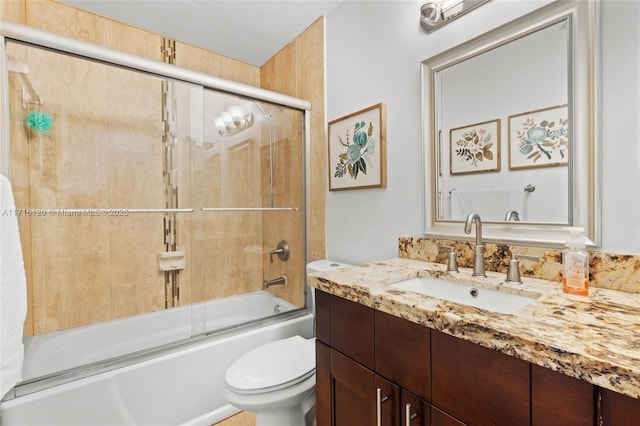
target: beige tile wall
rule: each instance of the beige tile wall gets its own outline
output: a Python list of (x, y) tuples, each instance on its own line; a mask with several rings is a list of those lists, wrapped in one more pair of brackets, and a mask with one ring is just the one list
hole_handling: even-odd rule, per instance
[(311, 152), (310, 183), (311, 189), (309, 195), (311, 208), (310, 215), (310, 230), (307, 243), (307, 253), (308, 259), (324, 258), (326, 254), (325, 231), (325, 201), (327, 184), (325, 123), (324, 110), (324, 19), (320, 18), (266, 63), (261, 68), (261, 87), (311, 101), (311, 137), (310, 146)]

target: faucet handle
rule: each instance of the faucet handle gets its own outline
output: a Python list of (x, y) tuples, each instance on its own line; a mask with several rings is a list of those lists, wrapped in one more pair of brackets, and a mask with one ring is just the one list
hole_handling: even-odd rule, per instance
[(519, 266), (519, 261), (520, 259), (538, 262), (540, 261), (540, 257), (536, 256), (519, 254), (513, 254), (509, 262), (509, 266), (505, 282), (515, 283), (520, 284), (522, 283), (520, 275)]
[(450, 272), (458, 272), (457, 255), (456, 250), (455, 252), (455, 247), (451, 246), (438, 246), (439, 250), (440, 251), (444, 251), (449, 250), (448, 260), (447, 265), (447, 271)]
[(270, 261), (270, 263), (273, 263), (273, 255), (276, 254), (280, 260), (284, 261), (288, 260), (290, 255), (290, 251), (288, 243), (284, 240), (281, 240), (277, 245), (276, 249), (269, 251)]

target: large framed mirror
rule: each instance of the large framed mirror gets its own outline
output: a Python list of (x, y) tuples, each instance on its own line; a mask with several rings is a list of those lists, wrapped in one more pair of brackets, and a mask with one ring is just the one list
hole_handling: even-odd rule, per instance
[(484, 240), (490, 242), (551, 247), (561, 247), (568, 236), (562, 227), (575, 226), (584, 228), (588, 247), (600, 245), (599, 82), (599, 0), (555, 1), (524, 16), (422, 62), (423, 127), (424, 233), (431, 238), (466, 239), (463, 221), (470, 212), (478, 213), (482, 219)]

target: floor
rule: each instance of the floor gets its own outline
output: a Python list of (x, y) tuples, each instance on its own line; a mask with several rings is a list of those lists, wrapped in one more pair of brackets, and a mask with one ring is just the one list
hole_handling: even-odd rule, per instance
[(215, 426), (255, 426), (255, 413), (242, 412), (221, 422), (215, 424)]

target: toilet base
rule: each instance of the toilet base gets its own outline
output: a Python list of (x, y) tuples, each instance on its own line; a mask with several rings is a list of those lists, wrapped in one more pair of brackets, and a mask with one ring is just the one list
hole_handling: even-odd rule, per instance
[(292, 407), (256, 412), (256, 426), (316, 426), (315, 411), (315, 392), (302, 403)]

